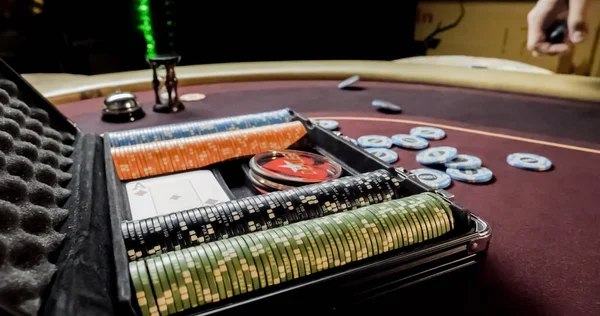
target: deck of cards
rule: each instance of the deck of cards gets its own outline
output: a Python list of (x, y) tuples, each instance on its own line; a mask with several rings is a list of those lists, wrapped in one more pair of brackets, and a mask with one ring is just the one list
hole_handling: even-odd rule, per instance
[(206, 205), (211, 205), (230, 200), (230, 199), (219, 183), (211, 170), (197, 170), (183, 173), (168, 175), (145, 179), (131, 181), (126, 184), (126, 188), (132, 219), (133, 220), (138, 220), (200, 207)]

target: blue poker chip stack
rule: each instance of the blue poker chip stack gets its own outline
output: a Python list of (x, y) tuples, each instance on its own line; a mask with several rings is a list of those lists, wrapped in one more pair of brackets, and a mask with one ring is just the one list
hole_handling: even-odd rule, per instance
[(456, 148), (447, 146), (440, 146), (438, 147), (433, 147), (419, 152), (416, 157), (416, 160), (420, 163), (424, 165), (440, 164), (444, 164), (450, 161), (455, 158), (458, 154), (458, 150)]
[(410, 130), (411, 135), (431, 140), (440, 140), (446, 137), (445, 131), (439, 128), (431, 127), (415, 127)]
[[(491, 170), (482, 166), (482, 162), (480, 158), (471, 155), (459, 154), (457, 148), (446, 146), (434, 147), (422, 151), (417, 154), (417, 161), (424, 165), (443, 165), (447, 167), (445, 173), (449, 178), (464, 182), (475, 183), (482, 183), (490, 181), (494, 176)], [(445, 182), (440, 179), (432, 187), (444, 188)], [(429, 171), (429, 173), (443, 173), (437, 170), (423, 169)], [(436, 179), (431, 175), (427, 174), (425, 177)]]
[(519, 168), (523, 169), (541, 171), (545, 171), (551, 169), (553, 163), (547, 158), (539, 155), (527, 153), (513, 153), (508, 156), (506, 160), (509, 165)]
[(428, 147), (429, 143), (426, 139), (419, 137), (411, 135), (405, 134), (397, 134), (390, 137), (394, 145), (404, 148), (411, 149), (423, 149)]
[(421, 169), (416, 169), (409, 171), (415, 175), (418, 180), (429, 187), (433, 189), (443, 189), (449, 187), (451, 183), (451, 179), (449, 175), (443, 172), (433, 169), (423, 168), (419, 168)]
[(116, 147), (136, 145), (153, 142), (197, 136), (250, 128), (291, 122), (293, 118), (292, 114), (285, 109), (275, 111), (235, 116), (218, 119), (205, 120), (159, 126), (122, 131), (108, 133), (112, 147)]
[(358, 145), (365, 148), (391, 148), (392, 146), (392, 141), (389, 137), (378, 135), (366, 135), (358, 138), (357, 141)]
[(490, 181), (493, 177), (493, 173), (490, 169), (483, 167), (475, 169), (463, 169), (447, 168), (446, 173), (453, 179), (464, 182), (475, 183), (484, 183)]
[(398, 159), (398, 154), (394, 151), (390, 149), (384, 148), (365, 148), (365, 151), (369, 152), (369, 153), (387, 163), (394, 163), (399, 160)]
[(463, 169), (461, 170), (468, 169), (476, 169), (482, 166), (482, 162), (481, 159), (475, 156), (463, 154), (459, 154), (450, 161), (445, 163), (446, 168)]
[[(435, 189), (442, 189), (448, 187), (453, 179), (464, 182), (473, 183), (484, 183), (490, 181), (493, 177), (493, 172), (489, 169), (482, 166), (482, 160), (476, 156), (464, 154), (459, 154), (456, 148), (448, 146), (440, 146), (426, 149), (419, 152), (416, 157), (416, 160), (423, 165), (443, 165), (447, 168), (445, 173), (432, 169), (416, 169), (411, 171), (424, 183)], [(421, 126), (410, 129), (410, 135), (402, 134), (395, 135), (391, 138), (395, 145), (406, 148), (417, 149), (427, 148), (428, 144), (427, 140), (439, 140), (445, 138), (446, 135), (443, 129), (432, 127)], [(507, 161), (513, 165), (522, 168), (533, 168), (534, 164), (540, 170), (549, 166), (538, 156), (536, 161), (533, 156), (524, 157), (523, 154), (515, 154), (508, 157)], [(525, 167), (527, 161), (531, 164)]]

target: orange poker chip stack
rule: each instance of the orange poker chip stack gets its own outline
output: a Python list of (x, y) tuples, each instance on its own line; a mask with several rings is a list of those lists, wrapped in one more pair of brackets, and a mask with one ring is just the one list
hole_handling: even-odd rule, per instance
[(285, 150), (305, 136), (307, 132), (301, 122), (290, 122), (240, 130), (184, 138), (111, 148), (112, 157), (118, 177), (122, 180), (130, 180), (180, 171), (196, 169), (227, 160), (254, 155), (258, 153), (270, 150)]

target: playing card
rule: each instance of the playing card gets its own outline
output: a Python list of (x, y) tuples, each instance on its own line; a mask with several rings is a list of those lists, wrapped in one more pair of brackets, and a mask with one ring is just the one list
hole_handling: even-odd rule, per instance
[(126, 184), (126, 189), (132, 217), (133, 220), (147, 218), (159, 215), (166, 214), (208, 205), (213, 205), (230, 199), (217, 180), (211, 170), (196, 170), (188, 172), (132, 181)]
[(172, 212), (194, 208), (202, 205), (201, 201), (193, 187), (191, 181), (188, 179), (170, 179), (163, 182), (159, 185), (154, 185), (149, 189), (158, 214), (167, 214)]

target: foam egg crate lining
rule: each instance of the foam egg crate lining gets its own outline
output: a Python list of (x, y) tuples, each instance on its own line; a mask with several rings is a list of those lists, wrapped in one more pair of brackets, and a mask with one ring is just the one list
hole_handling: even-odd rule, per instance
[(12, 313), (35, 315), (39, 310), (41, 303), (41, 293), (48, 287), (57, 267), (48, 260), (64, 240), (64, 236), (56, 230), (68, 215), (68, 211), (61, 207), (72, 193), (65, 188), (72, 176), (68, 171), (73, 162), (69, 157), (73, 152), (74, 135), (67, 133), (62, 133), (50, 127), (50, 120), (47, 112), (20, 100), (17, 86), (11, 81), (0, 78), (0, 307)]

